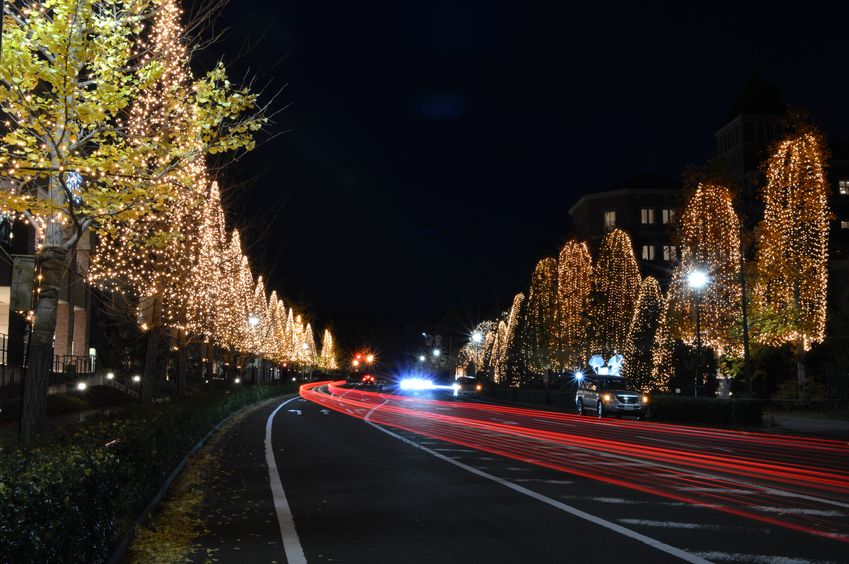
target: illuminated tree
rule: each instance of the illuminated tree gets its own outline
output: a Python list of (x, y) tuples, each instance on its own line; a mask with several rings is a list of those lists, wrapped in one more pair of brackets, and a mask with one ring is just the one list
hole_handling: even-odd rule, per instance
[(734, 208), (732, 194), (727, 187), (717, 184), (701, 183), (689, 198), (678, 222), (677, 240), (681, 250), (681, 261), (674, 271), (670, 288), (670, 306), (669, 314), (673, 337), (692, 344), (695, 340), (695, 309), (694, 290), (688, 286), (688, 275), (696, 269), (707, 273), (708, 283), (700, 292), (700, 333), (703, 346), (710, 348), (718, 355), (740, 351), (740, 325), (741, 305), (740, 272), (741, 262), (740, 221)]
[(568, 241), (560, 251), (557, 268), (557, 308), (558, 342), (557, 353), (558, 365), (561, 369), (574, 370), (582, 368), (589, 357), (587, 349), (587, 322), (592, 281), (592, 258), (586, 242)]
[(320, 359), (320, 366), (326, 370), (335, 370), (338, 368), (338, 364), (333, 337), (329, 329), (325, 329), (322, 341)]
[[(161, 80), (171, 69), (169, 54), (156, 50), (157, 16), (165, 12), (160, 3), (147, 0), (54, 0), (44, 4), (26, 1), (5, 4), (2, 59), (0, 63), (0, 110), (6, 115), (0, 126), (0, 211), (24, 218), (36, 229), (36, 251), (39, 285), (30, 339), (21, 431), (25, 442), (41, 431), (46, 420), (46, 399), (60, 284), (70, 256), (80, 238), (92, 228), (102, 234), (114, 234), (113, 221), (156, 212), (191, 176), (190, 169), (202, 153), (252, 147), (252, 133), (263, 125), (262, 117), (240, 117), (247, 111), (254, 111), (255, 96), (231, 86), (221, 65), (192, 84), (186, 93), (160, 91)], [(131, 128), (131, 112), (144, 103), (152, 90), (162, 94), (162, 123), (175, 119), (198, 124), (199, 143), (186, 143), (184, 137), (169, 137), (147, 127), (140, 138)]]
[(499, 363), (501, 367), (502, 383), (512, 386), (517, 384), (523, 372), (524, 364), (521, 352), (521, 327), (524, 316), (525, 294), (519, 293), (514, 297), (507, 320), (506, 337), (503, 341), (499, 353)]
[(630, 236), (622, 230), (614, 229), (603, 237), (593, 272), (593, 284), (591, 292), (589, 315), (592, 347), (593, 354), (600, 354), (606, 358), (624, 351), (627, 336), (637, 299), (641, 278)]
[(527, 367), (533, 372), (540, 374), (552, 368), (557, 340), (557, 326), (556, 322), (557, 308), (557, 262), (552, 258), (545, 258), (538, 262), (532, 278), (522, 331), (521, 341), (522, 351)]
[(653, 355), (653, 347), (663, 312), (664, 304), (659, 283), (654, 278), (649, 276), (642, 281), (634, 313), (629, 330), (624, 351), (624, 359), (621, 370), (622, 375), (628, 378), (632, 384), (644, 391), (650, 390), (653, 383), (652, 371), (654, 366)]
[(766, 185), (763, 191), (765, 211), (757, 233), (757, 280), (754, 293), (755, 303), (764, 322), (759, 339), (764, 343), (775, 346), (785, 343), (793, 343), (796, 352), (798, 382), (805, 381), (804, 353), (812, 344), (824, 340), (828, 273), (828, 246), (829, 224), (828, 189), (824, 167), (828, 155), (824, 139), (818, 130), (812, 126), (800, 123), (790, 135), (775, 145), (766, 164)]

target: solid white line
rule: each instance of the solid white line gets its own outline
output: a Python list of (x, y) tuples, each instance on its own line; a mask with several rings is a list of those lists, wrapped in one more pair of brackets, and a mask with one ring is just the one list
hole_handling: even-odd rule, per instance
[(469, 472), (497, 483), (532, 498), (547, 504), (579, 518), (601, 526), (688, 562), (702, 564), (709, 564), (710, 561), (694, 554), (672, 546), (622, 526), (618, 524), (593, 515), (524, 487), (458, 461), (415, 442), (372, 422), (370, 418), (373, 412), (386, 403), (374, 407), (364, 418), (364, 421), (373, 427), (391, 436), (446, 462), (452, 464)]
[(279, 475), (273, 450), (271, 437), (273, 420), (278, 411), (290, 402), (299, 398), (296, 396), (280, 404), (270, 415), (267, 419), (265, 437), (265, 452), (269, 473), (270, 485), (286, 558), (289, 564), (306, 564), (306, 559), (295, 528), (294, 521), (281, 481)]

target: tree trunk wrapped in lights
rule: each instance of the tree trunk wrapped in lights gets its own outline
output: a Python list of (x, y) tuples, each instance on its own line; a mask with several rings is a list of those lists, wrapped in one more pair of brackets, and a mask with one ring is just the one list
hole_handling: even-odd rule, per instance
[(650, 388), (665, 392), (670, 392), (670, 385), (674, 376), (674, 342), (672, 338), (668, 320), (669, 301), (668, 296), (662, 300), (661, 311), (651, 350), (652, 366), (651, 374), (652, 379)]
[(521, 339), (522, 354), (529, 370), (536, 374), (542, 374), (553, 367), (558, 334), (556, 321), (557, 313), (557, 262), (552, 258), (545, 258), (537, 263), (532, 279), (524, 317)]
[(506, 337), (502, 342), (499, 352), (498, 363), (501, 367), (502, 383), (511, 386), (516, 385), (523, 372), (524, 366), (521, 350), (521, 326), (524, 313), (525, 296), (522, 292), (514, 297), (506, 324)]
[(590, 338), (593, 354), (600, 354), (606, 359), (616, 354), (621, 354), (624, 350), (627, 336), (637, 299), (641, 278), (630, 236), (620, 229), (615, 229), (604, 236), (593, 271), (593, 286), (591, 292), (589, 317), (590, 323)]
[(628, 378), (633, 385), (644, 391), (648, 391), (652, 388), (653, 382), (652, 370), (654, 365), (652, 351), (663, 312), (664, 304), (659, 283), (654, 278), (649, 276), (642, 281), (636, 306), (630, 326), (624, 351), (624, 359), (621, 371), (622, 375)]
[(812, 344), (823, 340), (825, 331), (827, 287), (828, 281), (829, 191), (824, 168), (828, 153), (823, 136), (814, 126), (799, 122), (792, 133), (774, 146), (766, 165), (766, 185), (763, 191), (765, 210), (757, 235), (757, 280), (754, 292), (754, 301), (761, 321), (759, 341), (774, 346), (789, 343), (794, 344), (797, 360), (797, 373), (799, 384), (805, 381), (804, 353)]
[(557, 296), (558, 314), (557, 319), (558, 331), (557, 364), (559, 368), (572, 371), (577, 370), (585, 366), (589, 356), (587, 348), (587, 324), (590, 295), (592, 284), (592, 258), (587, 244), (583, 242), (569, 241), (563, 246), (558, 258), (558, 268)]
[(503, 357), (507, 347), (508, 332), (506, 320), (502, 319), (497, 323), (496, 336), (493, 347), (491, 364), (492, 366), (492, 379), (497, 383), (503, 383), (504, 379), (504, 368)]
[(740, 327), (741, 305), (740, 272), (741, 261), (740, 222), (733, 204), (733, 196), (727, 187), (713, 183), (700, 183), (692, 194), (679, 218), (677, 238), (682, 258), (673, 273), (670, 289), (669, 319), (672, 336), (689, 344), (695, 343), (695, 290), (688, 285), (688, 275), (698, 269), (707, 275), (708, 282), (700, 291), (700, 333), (702, 345), (713, 350), (718, 355), (741, 352)]

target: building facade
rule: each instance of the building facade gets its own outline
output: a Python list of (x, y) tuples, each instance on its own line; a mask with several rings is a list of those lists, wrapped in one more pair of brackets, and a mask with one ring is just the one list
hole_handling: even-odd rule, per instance
[(615, 185), (604, 191), (589, 194), (582, 197), (569, 209), (575, 231), (580, 237), (589, 241), (593, 251), (597, 250), (603, 235), (615, 228), (620, 228), (630, 234), (634, 248), (643, 276), (650, 275), (662, 280), (668, 278), (677, 255), (677, 250), (670, 236), (670, 228), (675, 216), (681, 193), (681, 183), (672, 179), (650, 174), (642, 174)]

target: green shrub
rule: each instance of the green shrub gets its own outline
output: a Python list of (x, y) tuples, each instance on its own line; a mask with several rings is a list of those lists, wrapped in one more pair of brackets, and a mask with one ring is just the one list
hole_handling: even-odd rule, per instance
[(131, 405), (117, 415), (102, 417), (57, 434), (47, 443), (28, 449), (0, 450), (0, 562), (101, 562), (107, 560), (115, 543), (159, 489), (168, 475), (197, 441), (226, 416), (251, 403), (293, 390), (290, 388), (265, 386), (246, 388), (234, 394), (211, 393), (157, 405)]

